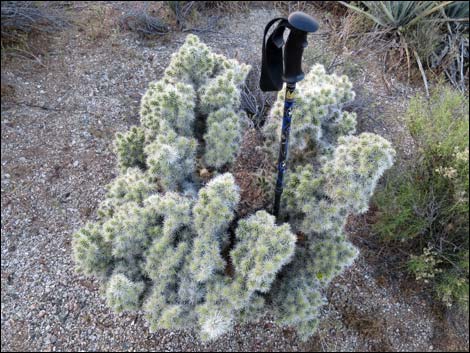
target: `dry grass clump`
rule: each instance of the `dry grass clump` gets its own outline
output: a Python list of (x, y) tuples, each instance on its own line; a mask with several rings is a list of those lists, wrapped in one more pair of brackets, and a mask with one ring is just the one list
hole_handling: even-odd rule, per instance
[(59, 31), (66, 27), (69, 23), (64, 10), (67, 5), (60, 2), (44, 2), (40, 3), (31, 1), (2, 1), (1, 6), (1, 35), (2, 59), (9, 55), (18, 56), (25, 56), (40, 61), (37, 55), (37, 49), (32, 43), (31, 38), (35, 35), (47, 33), (50, 34)]

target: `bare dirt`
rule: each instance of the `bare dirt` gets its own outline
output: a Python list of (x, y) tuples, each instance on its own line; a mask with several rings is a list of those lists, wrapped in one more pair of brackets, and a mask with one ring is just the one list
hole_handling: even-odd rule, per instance
[[(141, 313), (114, 314), (105, 304), (96, 281), (76, 273), (71, 255), (71, 234), (95, 216), (95, 210), (105, 191), (105, 186), (117, 175), (116, 160), (111, 148), (114, 134), (138, 123), (139, 102), (148, 84), (160, 77), (173, 52), (181, 45), (187, 33), (175, 32), (162, 38), (143, 40), (133, 33), (122, 32), (113, 20), (129, 6), (114, 2), (100, 3), (81, 3), (71, 10), (82, 25), (57, 33), (50, 38), (47, 50), (35, 60), (8, 60), (2, 63), (1, 151), (1, 351), (62, 351), (66, 350), (165, 351), (379, 351), (397, 351), (468, 350), (468, 333), (448, 323), (456, 319), (465, 324), (465, 319), (451, 313), (445, 318), (436, 317), (429, 299), (417, 292), (404, 292), (399, 285), (404, 281), (378, 269), (368, 254), (381, 250), (369, 247), (367, 238), (352, 221), (351, 236), (364, 252), (354, 265), (332, 283), (328, 295), (330, 303), (323, 311), (324, 319), (318, 332), (310, 341), (302, 344), (293, 330), (277, 327), (268, 317), (255, 324), (237, 326), (234, 331), (211, 343), (202, 344), (193, 331), (176, 332), (163, 330), (150, 334)], [(366, 74), (356, 79), (362, 93), (357, 97), (364, 105), (359, 108), (359, 130), (376, 132), (390, 139), (406, 155), (412, 149), (401, 119), (410, 90), (390, 90), (384, 85), (377, 65), (368, 57), (358, 58), (369, 64)], [(197, 33), (214, 51), (251, 63), (259, 61), (262, 32), (266, 23), (279, 14), (271, 8), (258, 6), (247, 13), (228, 13), (221, 17), (213, 31)], [(257, 183), (256, 165), (243, 171), (241, 167), (250, 161), (249, 154), (246, 160), (239, 160), (235, 171), (247, 201), (245, 212), (263, 198), (262, 191), (249, 185)], [(256, 145), (256, 131), (246, 133), (245, 149)], [(371, 91), (376, 98), (370, 106)], [(322, 25), (322, 14), (317, 14)]]

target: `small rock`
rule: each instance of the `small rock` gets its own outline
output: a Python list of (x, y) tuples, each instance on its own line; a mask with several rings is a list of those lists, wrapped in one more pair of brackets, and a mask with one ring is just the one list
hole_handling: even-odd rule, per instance
[(59, 314), (59, 320), (63, 323), (65, 323), (67, 319), (69, 314), (66, 312), (62, 312), (64, 313)]

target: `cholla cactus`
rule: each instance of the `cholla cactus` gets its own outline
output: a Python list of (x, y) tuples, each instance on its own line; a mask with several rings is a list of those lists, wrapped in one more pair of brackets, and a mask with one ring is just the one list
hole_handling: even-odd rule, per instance
[(226, 108), (237, 109), (240, 104), (240, 99), (241, 93), (239, 87), (240, 83), (244, 82), (251, 67), (244, 65), (237, 70), (241, 71), (237, 73), (234, 69), (228, 69), (224, 72), (216, 77), (210, 80), (198, 90), (199, 95), (201, 99), (200, 111), (204, 114), (208, 114), (212, 111), (222, 108)]
[[(339, 77), (335, 74), (326, 74), (325, 69), (320, 64), (313, 66), (303, 81), (299, 82), (296, 89), (295, 107), (292, 113), (292, 121), (289, 146), (289, 152), (292, 157), (305, 156), (305, 152), (309, 152), (319, 148), (328, 150), (335, 146), (337, 138), (341, 135), (348, 135), (355, 132), (356, 122), (356, 114), (341, 111), (343, 105), (353, 100), (356, 94), (352, 91), (352, 84), (346, 76)], [(284, 90), (280, 90), (276, 101), (271, 110), (264, 128), (267, 149), (276, 156), (278, 152), (278, 142), (280, 138), (281, 128), (280, 121), (283, 115), (284, 99)]]
[(148, 196), (157, 191), (156, 185), (149, 182), (149, 178), (143, 171), (138, 168), (128, 168), (125, 173), (119, 176), (107, 186), (108, 191), (105, 200), (100, 205), (98, 212), (100, 216), (105, 218), (112, 216), (116, 208), (130, 201), (135, 202), (141, 206), (143, 202)]
[(108, 219), (103, 225), (103, 233), (105, 241), (112, 244), (112, 253), (115, 258), (124, 259), (131, 261), (137, 258), (140, 258), (143, 253), (144, 249), (148, 248), (154, 236), (159, 233), (159, 217), (155, 213), (152, 208), (146, 207), (147, 208), (139, 207), (135, 202), (129, 202), (117, 209), (112, 218)]
[(232, 78), (233, 82), (237, 87), (243, 84), (246, 78), (246, 77), (250, 70), (250, 66), (243, 63), (241, 63), (234, 59), (229, 59), (222, 55), (218, 54), (212, 54), (215, 60), (214, 75), (218, 75), (230, 69), (234, 74)]
[(78, 270), (88, 275), (94, 275), (100, 277), (105, 277), (112, 262), (111, 248), (110, 244), (105, 241), (103, 235), (101, 228), (95, 224), (89, 223), (74, 234), (72, 243), (73, 253), (77, 266)]
[(372, 195), (378, 180), (385, 170), (391, 167), (393, 163), (395, 152), (388, 141), (377, 135), (369, 133), (364, 133), (358, 136), (340, 137), (338, 146), (334, 152), (333, 158), (325, 164), (322, 170), (325, 182), (324, 190), (326, 195), (337, 204), (342, 204), (355, 213), (362, 213), (368, 210), (368, 200)]
[(338, 233), (343, 227), (349, 213), (357, 214), (367, 211), (369, 198), (371, 197), (378, 180), (385, 170), (392, 166), (395, 153), (389, 142), (379, 136), (367, 133), (363, 133), (357, 137), (353, 136), (339, 138), (339, 144), (333, 153), (333, 157), (327, 160), (322, 167), (314, 171), (312, 164), (297, 168), (295, 172), (289, 175), (286, 185), (286, 191), (284, 199), (289, 212), (296, 215), (297, 219), (302, 221), (300, 229), (307, 233), (313, 231), (319, 233), (331, 232)]
[(307, 252), (308, 259), (303, 264), (310, 275), (314, 275), (317, 280), (324, 286), (328, 285), (332, 279), (343, 271), (345, 267), (347, 267), (351, 265), (358, 254), (358, 250), (342, 235), (327, 237), (323, 239), (314, 239), (312, 242), (312, 247)]
[(243, 115), (240, 109), (240, 89), (251, 67), (213, 52), (194, 35), (189, 35), (180, 50), (174, 54), (163, 78), (156, 82), (152, 82), (142, 99), (140, 112), (142, 128), (133, 127), (127, 134), (118, 134), (115, 144), (119, 157), (118, 162), (123, 173), (128, 167), (138, 167), (145, 171), (152, 181), (158, 181), (162, 189), (194, 193), (194, 186), (198, 181), (194, 174), (197, 157), (202, 156), (203, 167), (221, 168), (233, 162), (238, 152), (242, 134), (242, 125), (240, 121)]
[(215, 178), (205, 187), (200, 190), (198, 200), (193, 209), (194, 221), (194, 226), (198, 235), (194, 242), (190, 265), (191, 272), (198, 282), (206, 282), (215, 272), (224, 270), (225, 262), (220, 255), (223, 247), (227, 246), (228, 236), (227, 231), (230, 223), (234, 216), (234, 211), (239, 201), (239, 191), (232, 174), (224, 174)]
[(273, 296), (273, 304), (272, 309), (276, 322), (282, 325), (294, 326), (302, 339), (308, 339), (315, 331), (318, 324), (319, 309), (327, 302), (322, 292), (333, 278), (344, 270), (344, 268), (352, 264), (358, 253), (356, 249), (343, 235), (330, 237), (311, 237), (309, 241), (310, 247), (298, 247), (294, 260), (283, 270), (281, 279), (275, 283), (271, 292)]
[[(145, 271), (156, 284), (144, 306), (152, 330), (159, 328), (177, 328), (195, 325), (200, 327), (202, 339), (213, 339), (228, 331), (235, 322), (236, 318), (252, 310), (260, 310), (263, 302), (255, 291), (267, 291), (276, 274), (288, 261), (294, 252), (295, 236), (291, 233), (288, 225), (278, 226), (274, 225), (274, 218), (263, 210), (243, 221), (236, 230), (237, 246), (232, 250), (235, 273), (233, 278), (223, 275), (226, 264), (222, 256), (223, 243), (227, 243), (226, 232), (239, 200), (238, 189), (231, 174), (224, 174), (215, 178), (201, 189), (192, 210), (193, 237), (180, 235), (181, 230), (188, 231), (187, 221), (174, 229), (180, 229), (171, 235), (157, 236), (146, 255)], [(156, 209), (161, 209), (162, 199), (157, 196), (150, 196), (149, 203)], [(173, 216), (169, 207), (159, 213), (169, 213), (164, 216), (163, 224)], [(189, 204), (185, 204), (183, 213), (175, 207), (177, 213), (188, 215)], [(174, 201), (177, 196), (171, 192), (169, 198)]]
[[(332, 279), (353, 262), (358, 252), (342, 233), (348, 215), (365, 212), (368, 207), (368, 202), (379, 179), (385, 170), (392, 166), (395, 153), (389, 142), (377, 135), (364, 133), (356, 137), (351, 135), (355, 131), (356, 115), (341, 110), (343, 105), (355, 97), (347, 78), (334, 75), (327, 75), (322, 67), (316, 65), (298, 86), (296, 105), (293, 111), (290, 149), (293, 153), (290, 172), (288, 172), (283, 200), (290, 222), (294, 229), (302, 232), (305, 239), (303, 244), (299, 244), (293, 260), (282, 272), (280, 277), (283, 281), (277, 281), (271, 291), (273, 295), (273, 312), (279, 324), (295, 326), (302, 338), (307, 338), (313, 333), (318, 321), (319, 308), (325, 301), (322, 293)], [(278, 142), (278, 131), (273, 128), (273, 119), (282, 117), (281, 94), (270, 114), (270, 120), (265, 128), (267, 145), (272, 148), (273, 135)]]
[(276, 274), (282, 266), (289, 262), (294, 252), (296, 237), (291, 232), (288, 223), (281, 226), (275, 226), (275, 218), (271, 215), (264, 211), (258, 211), (257, 213), (245, 220), (240, 220), (236, 233), (237, 245), (231, 253), (233, 264), (238, 275), (242, 277), (246, 283), (246, 286), (249, 292), (259, 291), (264, 293), (268, 292)]
[(115, 144), (115, 148), (118, 158), (118, 164), (121, 171), (125, 171), (128, 168), (133, 167), (137, 167), (145, 169), (145, 158), (143, 148), (144, 150), (145, 134), (141, 128), (134, 126), (126, 134), (118, 133), (116, 137)]
[(182, 81), (193, 85), (196, 89), (207, 80), (213, 73), (216, 62), (216, 57), (205, 44), (200, 42), (198, 37), (194, 35), (187, 35), (185, 42), (178, 52), (173, 54), (169, 65), (165, 71), (165, 75), (176, 82)]
[(197, 233), (201, 236), (208, 234), (215, 236), (220, 243), (224, 243), (224, 234), (234, 216), (234, 211), (240, 199), (238, 186), (236, 185), (234, 177), (231, 174), (227, 173), (217, 177), (212, 180), (203, 188), (199, 192), (198, 202), (195, 205), (193, 210), (194, 218), (194, 223)]
[(187, 242), (181, 241), (175, 248), (174, 245), (175, 242), (170, 235), (165, 234), (155, 239), (146, 254), (146, 261), (144, 267), (144, 271), (152, 281), (175, 285), (177, 280), (177, 271), (181, 266), (188, 251), (189, 246)]
[(195, 93), (192, 86), (181, 82), (172, 83), (166, 78), (156, 82), (150, 83), (149, 87), (142, 99), (140, 112), (142, 125), (146, 128), (152, 138), (161, 132), (161, 125), (163, 121), (178, 134), (186, 136), (192, 136), (193, 122), (195, 118), (194, 110), (195, 108)]
[(236, 321), (242, 318), (246, 319), (261, 311), (265, 301), (258, 294), (268, 291), (277, 274), (290, 259), (294, 252), (296, 238), (288, 225), (276, 226), (273, 217), (262, 210), (242, 221), (235, 230), (236, 245), (231, 252), (234, 273), (233, 277), (225, 275), (226, 263), (223, 257), (224, 247), (230, 246), (228, 231), (239, 200), (239, 190), (232, 175), (227, 173), (217, 176), (201, 189), (196, 197), (186, 196), (172, 192), (150, 195), (139, 205), (133, 200), (118, 206), (111, 217), (104, 222), (88, 226), (77, 233), (74, 242), (75, 257), (83, 272), (107, 278), (106, 293), (108, 304), (117, 311), (138, 309), (142, 303), (152, 330), (159, 328), (170, 328), (199, 327), (203, 339), (213, 339), (228, 331)]
[[(298, 100), (293, 116), (291, 150), (297, 155), (286, 184), (284, 201), (290, 224), (276, 225), (274, 217), (262, 210), (243, 219), (236, 217), (241, 193), (232, 174), (225, 172), (237, 155), (242, 133), (240, 103), (240, 89), (249, 70), (247, 66), (214, 53), (191, 34), (172, 59), (163, 79), (152, 84), (141, 102), (141, 127), (134, 127), (127, 133), (118, 135), (115, 144), (121, 173), (108, 187), (106, 198), (100, 205), (98, 222), (88, 224), (74, 235), (73, 250), (78, 270), (103, 279), (108, 305), (116, 311), (144, 309), (151, 331), (159, 329), (197, 328), (203, 340), (215, 339), (230, 330), (236, 322), (254, 320), (264, 313), (271, 312), (279, 324), (295, 326), (302, 338), (310, 337), (318, 323), (319, 309), (325, 302), (324, 291), (332, 279), (352, 263), (358, 252), (344, 236), (343, 227), (348, 214), (363, 212), (380, 176), (393, 162), (394, 151), (386, 140), (372, 134), (352, 136), (356, 123), (355, 114), (341, 111), (342, 105), (354, 97), (348, 78), (327, 75), (322, 67), (315, 66), (298, 88)], [(282, 115), (279, 95), (265, 128), (267, 147), (278, 146), (278, 119)], [(215, 177), (204, 185), (198, 177), (197, 168), (210, 167)]]
[(295, 235), (291, 233), (289, 225), (275, 226), (274, 217), (263, 211), (259, 211), (255, 214), (240, 221), (236, 231), (236, 238), (237, 244), (230, 254), (232, 259), (235, 273), (233, 280), (220, 278), (209, 283), (205, 303), (196, 307), (201, 328), (201, 334), (204, 339), (214, 339), (229, 330), (235, 322), (236, 316), (244, 316), (248, 318), (247, 311), (257, 312), (264, 306), (264, 302), (255, 292), (268, 292), (277, 272), (291, 259), (295, 248)]
[(190, 227), (192, 222), (191, 213), (193, 202), (191, 198), (183, 196), (177, 193), (168, 192), (162, 196), (160, 195), (154, 195), (148, 198), (145, 202), (145, 204), (153, 208), (156, 212), (164, 217), (163, 230), (164, 235), (172, 236), (183, 227)]
[(134, 201), (141, 204), (148, 196), (152, 191), (156, 191), (153, 186), (153, 185), (148, 182), (147, 177), (139, 168), (128, 168), (125, 173), (119, 176), (111, 183), (107, 187), (108, 191), (106, 195), (108, 199), (113, 199), (117, 205), (125, 203), (130, 201)]
[(144, 283), (140, 282), (138, 283), (134, 283), (125, 276), (121, 274), (116, 274), (111, 277), (106, 292), (107, 302), (110, 307), (117, 312), (120, 312), (126, 310), (136, 310), (139, 306), (139, 298), (142, 293), (144, 289)]
[(173, 190), (181, 186), (184, 181), (190, 179), (193, 172), (194, 172), (195, 158), (197, 143), (195, 139), (177, 135), (175, 131), (167, 128), (164, 133), (157, 135), (156, 140), (146, 146), (144, 151), (147, 156), (147, 164), (149, 167), (148, 172), (153, 179), (158, 179), (163, 187), (168, 190)]
[(350, 135), (356, 132), (356, 127), (357, 123), (356, 118), (356, 113), (346, 112), (348, 111), (334, 110), (332, 108), (332, 112), (328, 118), (323, 122), (322, 127), (322, 138), (320, 141), (322, 147), (326, 148), (330, 148), (338, 143), (338, 137)]
[(294, 326), (299, 333), (302, 339), (306, 339), (314, 333), (318, 324), (319, 309), (327, 302), (322, 293), (322, 289), (318, 281), (305, 270), (300, 262), (303, 257), (297, 255), (295, 261), (287, 267), (283, 272), (282, 281), (278, 280), (273, 286), (272, 291), (272, 312), (277, 323), (286, 326)]
[(233, 308), (229, 304), (229, 303), (221, 294), (224, 289), (228, 288), (223, 281), (214, 281), (208, 292), (207, 298), (205, 303), (198, 306), (195, 309), (198, 316), (198, 325), (200, 326), (201, 336), (202, 340), (212, 340), (217, 338), (231, 329), (234, 324)]
[(241, 128), (239, 118), (235, 112), (230, 109), (222, 108), (208, 115), (207, 122), (208, 127), (204, 139), (206, 143), (206, 151), (204, 157), (205, 162), (210, 166), (218, 168), (228, 163), (230, 163), (236, 158), (242, 138), (241, 133)]

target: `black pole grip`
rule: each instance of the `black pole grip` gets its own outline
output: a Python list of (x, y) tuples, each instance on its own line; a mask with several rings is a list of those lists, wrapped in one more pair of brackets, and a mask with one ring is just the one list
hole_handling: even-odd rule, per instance
[(302, 57), (304, 49), (307, 45), (307, 32), (300, 31), (292, 28), (284, 47), (284, 66), (283, 81), (287, 83), (295, 83), (301, 81), (304, 77), (304, 73), (302, 70)]
[(302, 57), (304, 49), (307, 45), (307, 34), (318, 30), (318, 24), (314, 18), (302, 12), (295, 12), (288, 16), (288, 27), (290, 31), (288, 38), (284, 47), (284, 60), (283, 81), (287, 83), (295, 83), (300, 81), (304, 78), (304, 74), (302, 70)]

